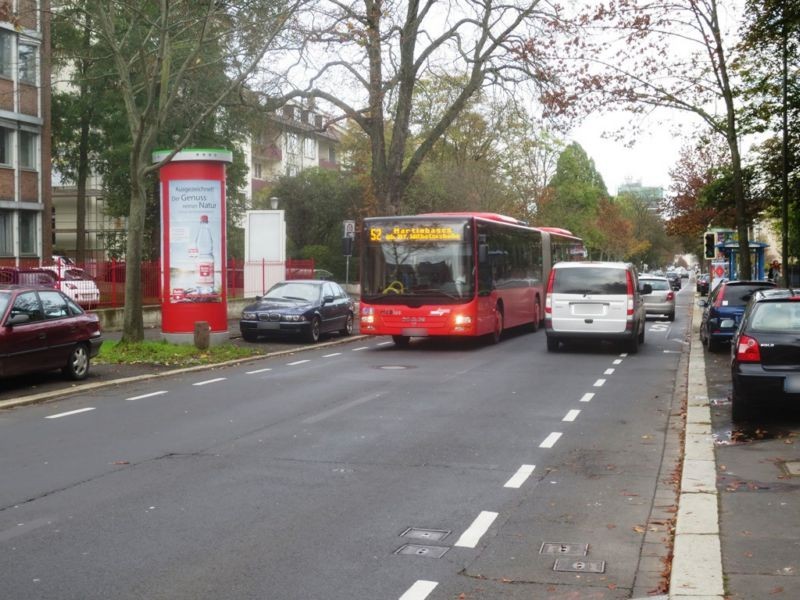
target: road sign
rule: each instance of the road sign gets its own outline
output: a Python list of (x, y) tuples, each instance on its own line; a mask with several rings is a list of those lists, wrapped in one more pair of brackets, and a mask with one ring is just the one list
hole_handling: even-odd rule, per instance
[(343, 220), (344, 236), (346, 238), (351, 238), (351, 239), (355, 237), (355, 220)]

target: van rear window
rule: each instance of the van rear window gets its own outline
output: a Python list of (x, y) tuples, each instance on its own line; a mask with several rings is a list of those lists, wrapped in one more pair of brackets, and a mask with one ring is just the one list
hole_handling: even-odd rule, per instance
[(626, 271), (623, 269), (605, 268), (579, 267), (575, 268), (556, 269), (553, 285), (553, 293), (606, 295), (619, 294), (627, 294), (627, 286)]

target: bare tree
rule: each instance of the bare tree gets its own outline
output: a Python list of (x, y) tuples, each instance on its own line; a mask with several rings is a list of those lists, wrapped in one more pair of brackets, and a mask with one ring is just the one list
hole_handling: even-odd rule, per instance
[[(148, 178), (190, 142), (196, 129), (215, 113), (228, 98), (241, 91), (245, 83), (255, 76), (267, 52), (279, 49), (286, 26), (305, 0), (241, 0), (235, 4), (213, 0), (72, 0), (67, 3), (77, 15), (92, 14), (93, 32), (108, 50), (114, 66), (113, 78), (125, 106), (126, 125), (131, 136), (130, 173), (131, 183), (126, 260), (125, 308), (123, 318), (123, 343), (143, 340), (143, 321), (140, 288)], [(230, 77), (228, 84), (208, 98), (191, 98), (198, 108), (194, 120), (173, 144), (170, 153), (159, 163), (153, 164), (152, 154), (159, 131), (181, 103), (186, 101), (187, 79), (207, 70), (218, 70), (221, 64)], [(272, 103), (279, 105), (283, 100), (277, 97)]]
[[(495, 2), (491, 0), (464, 0), (447, 4), (431, 0), (407, 0), (403, 3), (384, 0), (331, 0), (319, 2), (299, 32), (305, 44), (297, 71), (312, 72), (303, 91), (304, 97), (324, 99), (360, 127), (369, 138), (371, 151), (370, 178), (378, 208), (381, 212), (395, 213), (400, 210), (404, 192), (427, 155), (477, 91), (488, 86), (501, 86), (508, 90), (532, 83), (541, 91), (549, 84), (544, 69), (517, 60), (524, 41), (544, 32), (558, 15), (555, 6), (546, 0)], [(415, 90), (420, 80), (444, 78), (460, 82), (437, 112), (435, 123), (422, 136), (414, 136)]]
[(693, 114), (706, 123), (710, 130), (724, 139), (729, 149), (733, 178), (732, 187), (740, 252), (740, 272), (744, 278), (751, 274), (746, 203), (740, 146), (737, 99), (738, 89), (734, 70), (736, 41), (729, 32), (736, 26), (734, 16), (720, 12), (718, 0), (668, 0), (660, 3), (647, 0), (619, 0), (611, 3), (593, 4), (581, 22), (597, 34), (575, 45), (572, 64), (563, 62), (565, 72), (569, 71), (579, 87), (564, 96), (589, 101), (590, 108), (613, 106), (643, 112), (659, 108), (673, 109)]

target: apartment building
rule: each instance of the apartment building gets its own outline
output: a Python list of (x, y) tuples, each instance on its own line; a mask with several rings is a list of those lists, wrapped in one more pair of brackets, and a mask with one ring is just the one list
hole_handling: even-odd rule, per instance
[(260, 131), (254, 131), (253, 135), (244, 147), (246, 159), (250, 167), (250, 182), (247, 190), (243, 190), (249, 202), (269, 188), (271, 184), (283, 175), (293, 176), (308, 168), (315, 167), (326, 169), (338, 170), (340, 164), (337, 152), (341, 135), (341, 129), (334, 125), (326, 124), (326, 116), (312, 108), (291, 104), (285, 106), (266, 120)]
[(7, 0), (0, 8), (0, 262), (7, 264), (38, 262), (39, 258), (51, 255), (50, 136), (50, 39), (50, 0)]

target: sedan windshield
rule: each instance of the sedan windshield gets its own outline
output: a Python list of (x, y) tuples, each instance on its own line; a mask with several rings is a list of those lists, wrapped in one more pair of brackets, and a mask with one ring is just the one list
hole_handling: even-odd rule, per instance
[(265, 294), (264, 299), (275, 300), (298, 300), (308, 302), (314, 302), (318, 301), (320, 294), (321, 286), (316, 284), (295, 282), (279, 283), (274, 286)]

